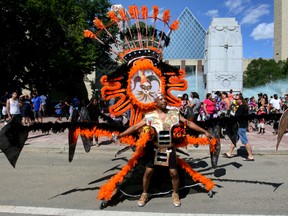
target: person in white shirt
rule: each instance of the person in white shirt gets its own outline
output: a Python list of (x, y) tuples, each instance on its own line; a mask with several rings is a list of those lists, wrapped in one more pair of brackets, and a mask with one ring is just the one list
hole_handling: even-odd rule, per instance
[[(279, 99), (277, 94), (274, 94), (274, 96), (269, 102), (270, 106), (273, 106), (270, 108), (270, 112), (279, 113), (281, 110), (282, 105), (282, 101)], [(274, 135), (278, 134), (278, 126), (279, 122), (278, 120), (274, 120), (273, 123), (273, 131), (274, 129), (273, 133)]]
[(12, 119), (12, 118), (16, 118), (16, 121), (20, 123), (21, 123), (22, 119), (20, 108), (21, 104), (20, 105), (17, 95), (18, 97), (17, 92), (13, 92), (11, 98), (7, 100), (6, 104), (8, 119), (7, 119), (8, 121)]
[(277, 94), (274, 94), (274, 96), (270, 101), (269, 103), (273, 106), (272, 109), (274, 109), (278, 112), (280, 112), (282, 104), (282, 101), (279, 99)]

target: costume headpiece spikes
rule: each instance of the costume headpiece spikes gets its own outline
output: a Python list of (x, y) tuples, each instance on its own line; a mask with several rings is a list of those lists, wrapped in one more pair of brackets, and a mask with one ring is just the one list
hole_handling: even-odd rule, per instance
[[(162, 18), (158, 18), (159, 12), (158, 6), (153, 6), (153, 12), (151, 16), (148, 16), (148, 10), (146, 6), (142, 6), (140, 12), (136, 5), (129, 6), (129, 13), (120, 5), (113, 5), (111, 9), (107, 14), (112, 23), (105, 25), (97, 18), (93, 21), (95, 26), (98, 28), (98, 32), (94, 33), (86, 29), (83, 36), (95, 39), (104, 45), (109, 45), (108, 41), (101, 40), (98, 36), (101, 32), (105, 32), (114, 43), (114, 46), (111, 46), (110, 51), (116, 54), (120, 59), (130, 63), (137, 59), (144, 57), (151, 59), (154, 61), (160, 61), (162, 58), (162, 52), (165, 47), (169, 45), (170, 38), (169, 37), (172, 31), (177, 30), (179, 21), (174, 21), (170, 27), (169, 23), (171, 16), (169, 10), (164, 11)], [(116, 39), (109, 31), (109, 27), (116, 24), (119, 30), (119, 34)], [(156, 27), (157, 20), (163, 22), (163, 26), (161, 31), (157, 30)], [(170, 31), (168, 36), (164, 33), (166, 25)], [(152, 19), (153, 23), (153, 26), (148, 26), (148, 19)]]

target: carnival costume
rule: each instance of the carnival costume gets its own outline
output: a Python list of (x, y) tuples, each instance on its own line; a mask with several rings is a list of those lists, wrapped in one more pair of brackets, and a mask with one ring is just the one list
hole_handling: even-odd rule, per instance
[[(168, 46), (170, 41), (170, 34), (177, 29), (179, 24), (177, 20), (170, 25), (170, 10), (164, 10), (162, 18), (158, 17), (159, 11), (157, 6), (153, 6), (152, 16), (148, 17), (148, 10), (145, 5), (140, 10), (134, 5), (129, 7), (128, 12), (116, 4), (108, 13), (111, 23), (105, 25), (96, 17), (94, 23), (98, 31), (95, 33), (90, 30), (84, 30), (84, 36), (96, 40), (106, 48), (116, 55), (119, 60), (123, 62), (114, 72), (101, 78), (102, 87), (101, 92), (103, 99), (108, 100), (115, 98), (120, 99), (108, 109), (113, 116), (118, 116), (130, 110), (131, 114), (129, 125), (134, 125), (142, 119), (144, 115), (147, 121), (147, 126), (143, 127), (139, 134), (134, 134), (119, 138), (120, 143), (133, 147), (135, 151), (126, 165), (100, 188), (98, 195), (98, 199), (103, 201), (101, 206), (104, 207), (120, 194), (139, 196), (141, 188), (136, 189), (134, 185), (136, 177), (143, 176), (144, 166), (141, 161), (147, 156), (147, 149), (152, 147), (154, 164), (168, 166), (170, 155), (173, 150), (181, 152), (179, 148), (191, 145), (210, 145), (212, 166), (216, 168), (220, 149), (219, 130), (212, 121), (207, 124), (215, 125), (208, 130), (216, 138), (210, 139), (203, 137), (193, 136), (184, 125), (179, 124), (179, 113), (177, 109), (171, 109), (164, 121), (158, 117), (155, 111), (154, 97), (160, 92), (165, 95), (168, 105), (172, 107), (177, 107), (181, 106), (181, 101), (170, 92), (174, 90), (184, 91), (188, 88), (184, 70), (176, 68), (162, 61), (162, 55), (164, 48)], [(59, 123), (47, 123), (24, 126), (18, 124), (13, 121), (2, 129), (0, 133), (0, 148), (14, 167), (28, 136), (28, 132), (37, 130), (59, 132), (69, 129), (69, 162), (73, 160), (79, 134), (83, 142), (85, 151), (89, 152), (92, 144), (90, 138), (94, 136), (100, 137), (104, 136), (113, 141), (116, 136), (127, 128), (113, 124), (110, 118), (102, 114), (103, 119), (109, 123), (83, 123), (79, 122)], [(193, 185), (200, 183), (211, 196), (214, 184), (211, 180), (193, 170), (187, 161), (178, 157), (175, 153), (180, 179), (180, 186)], [(108, 30), (113, 26), (118, 27), (119, 33), (115, 38)], [(163, 23), (162, 31), (156, 29), (157, 22)], [(162, 170), (159, 177), (162, 187), (164, 180)], [(149, 18), (154, 22), (152, 26), (147, 25)], [(163, 32), (167, 26), (169, 30), (167, 35)], [(164, 192), (169, 193), (170, 189), (165, 187)], [(183, 181), (189, 177), (190, 183)], [(159, 193), (163, 191), (158, 187)]]

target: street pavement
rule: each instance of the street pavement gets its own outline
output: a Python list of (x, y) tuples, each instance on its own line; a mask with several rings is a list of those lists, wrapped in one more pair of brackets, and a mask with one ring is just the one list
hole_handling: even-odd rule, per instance
[[(256, 162), (242, 162), (241, 157), (234, 157), (231, 163), (230, 159), (221, 158), (220, 166), (218, 172), (223, 171), (224, 166), (227, 173), (225, 177), (228, 182), (218, 180), (219, 184), (224, 186), (225, 190), (220, 188), (218, 193), (213, 202), (203, 198), (201, 194), (196, 194), (186, 197), (183, 201), (183, 206), (179, 209), (167, 208), (171, 213), (166, 212), (162, 214), (162, 199), (155, 199), (144, 209), (135, 210), (135, 202), (126, 202), (116, 207), (110, 208), (103, 211), (96, 210), (91, 207), (95, 198), (93, 185), (87, 188), (86, 182), (93, 182), (98, 173), (86, 165), (88, 160), (94, 158), (93, 164), (98, 164), (105, 163), (105, 168), (114, 166), (112, 161), (105, 159), (111, 157), (120, 147), (115, 144), (97, 147), (96, 146), (91, 149), (91, 157), (81, 155), (85, 153), (81, 140), (79, 140), (75, 154), (75, 160), (69, 166), (67, 170), (67, 164), (62, 162), (51, 162), (51, 155), (53, 155), (53, 160), (59, 160), (64, 157), (68, 157), (68, 132), (43, 134), (39, 131), (35, 132), (30, 132), (19, 159), (19, 168), (14, 171), (10, 165), (5, 163), (5, 156), (1, 153), (2, 168), (0, 181), (8, 188), (2, 188), (2, 195), (7, 194), (3, 202), (0, 202), (0, 215), (7, 215), (16, 214), (17, 216), (32, 215), (95, 215), (115, 216), (116, 215), (147, 215), (160, 216), (165, 215), (170, 216), (183, 215), (187, 216), (206, 215), (204, 214), (187, 213), (191, 207), (187, 202), (191, 199), (193, 208), (199, 207), (198, 213), (200, 213), (214, 202), (213, 208), (218, 215), (225, 215), (219, 213), (224, 211), (228, 215), (247, 213), (253, 214), (254, 209), (259, 209), (272, 208), (271, 212), (268, 215), (272, 214), (272, 210), (277, 209), (273, 215), (282, 214), (287, 215), (288, 213), (285, 209), (285, 197), (286, 184), (281, 185), (282, 190), (271, 193), (268, 186), (263, 190), (263, 185), (269, 185), (276, 182), (287, 182), (287, 176), (285, 171), (281, 172), (284, 168), (288, 152), (288, 134), (285, 134), (277, 152), (275, 152), (277, 136), (272, 134), (272, 126), (266, 124), (266, 133), (262, 135), (252, 132), (247, 133), (255, 158)], [(186, 151), (195, 158), (204, 157), (209, 154), (208, 146), (200, 146), (197, 148), (191, 146)], [(233, 211), (233, 207), (229, 212), (230, 206), (236, 205), (237, 199), (233, 201), (233, 191), (238, 191), (237, 196), (240, 202), (239, 205), (245, 207), (245, 209)], [(14, 190), (23, 190), (21, 195), (30, 199), (24, 202), (17, 198), (17, 191), (12, 191), (7, 186), (14, 185)], [(229, 140), (221, 139), (222, 154), (227, 151), (231, 142)], [(46, 198), (50, 192), (52, 194), (58, 194), (53, 190), (65, 192), (55, 200)], [(245, 167), (240, 175), (238, 170), (227, 164), (241, 164)], [(74, 191), (85, 191), (85, 193), (76, 193), (69, 197), (69, 203), (64, 195)], [(238, 148), (234, 153), (242, 154), (244, 152), (241, 143), (238, 143)], [(43, 122), (55, 122), (56, 119), (52, 117), (46, 117)], [(57, 176), (57, 172), (67, 174), (67, 179), (61, 179), (61, 176)], [(260, 215), (266, 211), (255, 210), (254, 214)], [(284, 166), (279, 171), (275, 169), (280, 163)], [(70, 189), (74, 185), (78, 185), (80, 188)], [(70, 198), (75, 204), (69, 206)], [(201, 199), (204, 199), (208, 205), (201, 203)], [(270, 172), (278, 173), (278, 176), (271, 175)], [(14, 183), (17, 179), (21, 180), (20, 184)], [(84, 203), (79, 202), (72, 200), (77, 198)], [(267, 208), (270, 204), (274, 199), (273, 206)], [(100, 159), (100, 157), (94, 157), (100, 154), (104, 159)], [(46, 189), (47, 196), (41, 190)], [(68, 172), (69, 169), (73, 169), (75, 165), (75, 170)], [(200, 200), (192, 200), (198, 196)], [(89, 197), (85, 194), (90, 190)], [(239, 175), (247, 180), (241, 180)], [(263, 166), (271, 169), (264, 170)], [(24, 179), (31, 179), (26, 182), (24, 183)], [(242, 187), (241, 183), (245, 183), (245, 187)], [(37, 166), (32, 166), (33, 163), (37, 163)], [(48, 201), (55, 205), (50, 204), (46, 205)], [(247, 182), (254, 183), (249, 186)], [(1, 121), (0, 128), (4, 125)], [(107, 139), (103, 137), (99, 141)], [(34, 157), (40, 157), (36, 161)], [(100, 168), (99, 173), (104, 172)], [(163, 205), (166, 206), (166, 198)], [(221, 199), (225, 203), (219, 203)], [(46, 153), (51, 153), (45, 157)], [(81, 170), (81, 172), (76, 172), (76, 170)], [(89, 174), (84, 174), (86, 170)], [(5, 178), (9, 174), (10, 178)], [(87, 180), (87, 175), (91, 178)], [(216, 181), (219, 177), (214, 177)], [(276, 203), (280, 207), (276, 208)], [(126, 209), (121, 209), (124, 205)], [(69, 184), (66, 183), (68, 178)], [(53, 176), (53, 180), (49, 176)], [(51, 185), (54, 185), (52, 190)], [(240, 180), (236, 181), (238, 177)], [(36, 204), (38, 200), (40, 203)], [(147, 213), (141, 211), (148, 211)]]

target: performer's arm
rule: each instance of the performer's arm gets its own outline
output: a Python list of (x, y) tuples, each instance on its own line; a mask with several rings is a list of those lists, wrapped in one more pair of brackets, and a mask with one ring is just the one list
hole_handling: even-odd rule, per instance
[(144, 126), (145, 124), (146, 126), (146, 120), (144, 117), (140, 122), (130, 127), (123, 132), (119, 134), (117, 138), (121, 138), (121, 137), (129, 135), (133, 133), (139, 129), (140, 128)]

